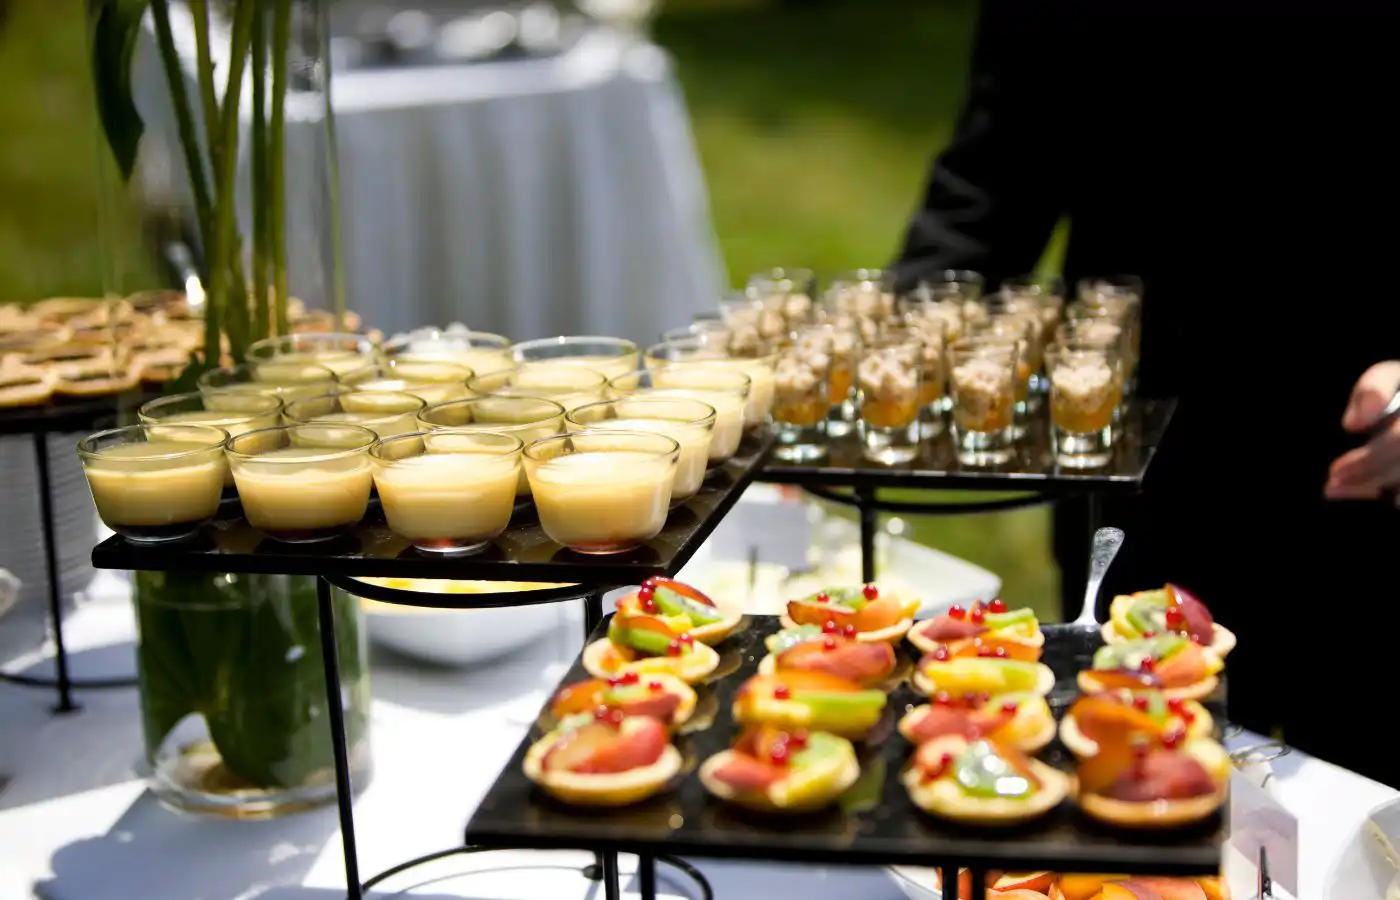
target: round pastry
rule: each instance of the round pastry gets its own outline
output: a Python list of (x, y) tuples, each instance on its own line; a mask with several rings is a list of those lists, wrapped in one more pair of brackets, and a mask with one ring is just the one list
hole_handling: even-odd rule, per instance
[(784, 630), (769, 636), (764, 643), (770, 652), (759, 662), (758, 674), (772, 675), (780, 671), (808, 671), (823, 672), (856, 682), (865, 687), (887, 686), (898, 664), (897, 656), (892, 646), (884, 642), (861, 642), (855, 639), (853, 625), (844, 635), (810, 625)]
[(1115, 689), (1142, 690), (1159, 690), (1166, 698), (1199, 700), (1212, 694), (1219, 684), (1218, 674), (1223, 668), (1223, 661), (1211, 651), (1183, 636), (1175, 634), (1160, 634), (1152, 637), (1106, 645), (1095, 652), (1091, 669), (1083, 671), (1078, 675), (1078, 683), (1083, 693), (1092, 694)]
[(1215, 813), (1226, 800), (1232, 763), (1225, 749), (1210, 739), (1181, 740), (1177, 735), (1158, 741), (1137, 737), (1112, 743), (1100, 739), (1098, 754), (1082, 761), (1079, 770), (1078, 802), (1084, 813), (1095, 819), (1124, 828), (1173, 828), (1201, 821)]
[(919, 660), (912, 682), (916, 689), (929, 696), (944, 693), (954, 696), (973, 694), (999, 695), (1009, 693), (1028, 693), (1046, 697), (1055, 687), (1054, 672), (1044, 663), (1014, 658), (1005, 646), (986, 638), (978, 638), (951, 646), (941, 646)]
[(644, 716), (625, 716), (614, 710), (600, 716), (584, 715), (569, 718), (528, 749), (523, 764), (524, 775), (546, 792), (567, 804), (586, 806), (616, 807), (636, 803), (661, 791), (682, 770), (682, 754), (669, 742), (669, 732), (661, 720)]
[(864, 738), (882, 717), (887, 701), (886, 695), (879, 690), (862, 689), (858, 683), (822, 672), (806, 671), (783, 671), (773, 675), (755, 675), (740, 686), (732, 709), (735, 720), (743, 725), (766, 724), (790, 730), (823, 731), (851, 739)]
[(655, 673), (670, 674), (689, 684), (695, 684), (710, 676), (718, 667), (720, 661), (718, 653), (706, 644), (695, 640), (686, 632), (677, 632), (658, 617), (617, 613), (611, 620), (607, 637), (591, 643), (585, 647), (581, 658), (584, 668), (592, 677), (605, 679), (635, 671), (643, 676)]
[(675, 631), (690, 634), (693, 639), (712, 645), (719, 643), (732, 634), (742, 622), (742, 611), (721, 609), (707, 596), (691, 586), (666, 578), (648, 578), (637, 590), (620, 598), (617, 603), (617, 611), (632, 615), (649, 615), (662, 619)]
[(853, 626), (855, 639), (864, 642), (883, 642), (896, 643), (906, 634), (913, 623), (913, 616), (921, 606), (920, 601), (901, 598), (892, 593), (882, 595), (876, 585), (868, 584), (860, 588), (832, 588), (788, 603), (780, 622), (785, 629), (803, 625), (826, 626), (829, 621), (838, 632)]
[(50, 373), (28, 367), (18, 366), (0, 371), (0, 407), (9, 408), (37, 405), (47, 402), (53, 394), (57, 379)]
[(592, 679), (562, 686), (550, 703), (550, 712), (561, 721), (571, 716), (596, 712), (601, 709), (618, 710), (628, 716), (645, 715), (664, 721), (673, 732), (685, 724), (693, 715), (697, 701), (695, 691), (685, 682), (671, 675), (655, 673), (643, 678), (639, 672), (630, 671), (608, 679)]
[(706, 789), (720, 799), (757, 811), (791, 813), (815, 811), (829, 806), (859, 778), (860, 768), (852, 743), (842, 737), (822, 732), (790, 731), (769, 726), (754, 726), (743, 731), (731, 749), (722, 751), (709, 758), (699, 769), (699, 778)]
[(950, 820), (981, 825), (1008, 825), (1028, 821), (1045, 815), (1061, 803), (1071, 791), (1072, 779), (1064, 773), (1014, 750), (986, 739), (970, 741), (958, 735), (947, 735), (921, 744), (901, 778), (914, 803), (926, 812)]
[(139, 369), (130, 364), (116, 367), (104, 365), (95, 365), (79, 370), (70, 370), (58, 374), (54, 395), (78, 397), (99, 396), (123, 392), (135, 388), (139, 382)]
[(935, 696), (932, 703), (914, 707), (901, 718), (898, 728), (902, 736), (915, 745), (953, 734), (971, 741), (984, 737), (1027, 754), (1034, 754), (1050, 743), (1056, 734), (1055, 720), (1047, 701), (1038, 694), (1022, 693), (996, 696), (970, 695), (957, 698), (943, 693)]
[(1078, 757), (1089, 757), (1098, 753), (1100, 737), (1113, 742), (1120, 733), (1146, 735), (1157, 740), (1176, 733), (1183, 734), (1186, 739), (1200, 739), (1212, 737), (1214, 725), (1212, 716), (1198, 701), (1164, 697), (1159, 691), (1133, 691), (1122, 689), (1082, 697), (1071, 706), (1060, 723), (1059, 732), (1062, 743)]
[(1110, 620), (1102, 626), (1102, 635), (1106, 643), (1120, 643), (1168, 633), (1184, 635), (1222, 659), (1236, 646), (1236, 637), (1230, 630), (1215, 622), (1207, 607), (1191, 592), (1177, 585), (1168, 584), (1163, 588), (1114, 597), (1110, 609)]
[(97, 298), (49, 298), (33, 304), (29, 310), (32, 315), (45, 320), (63, 321), (90, 314), (103, 309), (108, 304), (105, 300)]
[(995, 638), (1007, 646), (1015, 645), (1034, 651), (1034, 656), (1017, 657), (1038, 660), (1046, 639), (1031, 608), (1009, 609), (1001, 599), (994, 599), (989, 604), (975, 603), (969, 611), (955, 604), (945, 613), (914, 625), (908, 633), (909, 641), (923, 653), (929, 653), (941, 646), (978, 638)]
[(97, 347), (69, 342), (61, 345), (51, 345), (33, 350), (23, 357), (23, 364), (32, 367), (43, 368), (61, 377), (84, 374), (101, 369), (110, 369), (115, 365), (116, 359), (110, 347)]

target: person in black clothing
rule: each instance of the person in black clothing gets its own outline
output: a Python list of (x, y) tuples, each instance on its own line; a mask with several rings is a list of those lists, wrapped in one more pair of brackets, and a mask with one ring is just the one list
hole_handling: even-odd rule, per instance
[[(1362, 409), (1341, 417), (1356, 379), (1375, 362), (1395, 357), (1400, 330), (1400, 271), (1390, 214), (1400, 208), (1400, 167), (1394, 164), (1392, 109), (1399, 79), (1391, 62), (1400, 16), (1387, 4), (1106, 3), (983, 0), (965, 106), (950, 146), (938, 157), (894, 271), (904, 287), (946, 268), (976, 269), (996, 282), (1032, 269), (1061, 217), (1072, 221), (1065, 273), (1070, 284), (1084, 276), (1132, 273), (1143, 278), (1141, 394), (1180, 397), (1178, 411), (1139, 498), (1104, 504), (1104, 524), (1122, 524), (1129, 537), (1101, 597), (1176, 582), (1192, 588), (1241, 639), (1228, 667), (1231, 719), (1399, 787), (1400, 757), (1368, 733), (1400, 681), (1388, 666), (1400, 633), (1395, 556), (1400, 550), (1400, 513), (1387, 504), (1337, 497), (1375, 495), (1379, 481), (1365, 472), (1400, 457), (1400, 436), (1357, 461), (1343, 457), (1400, 380), (1398, 368), (1357, 387)], [(1077, 609), (1087, 567), (1088, 521), (1083, 502), (1060, 502), (1055, 512), (1055, 541), (1067, 608)]]

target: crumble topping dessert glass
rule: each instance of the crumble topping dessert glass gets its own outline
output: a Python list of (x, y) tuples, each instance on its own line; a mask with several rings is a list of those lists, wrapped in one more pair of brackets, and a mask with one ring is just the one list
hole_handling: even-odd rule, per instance
[(680, 505), (697, 494), (702, 486), (708, 466), (709, 449), (716, 419), (716, 408), (698, 400), (676, 397), (634, 397), (606, 401), (578, 408), (567, 414), (566, 423), (570, 431), (600, 430), (638, 432), (652, 432), (670, 437), (679, 444), (679, 455), (674, 475), (671, 496), (672, 506)]
[(133, 542), (156, 543), (189, 539), (218, 513), (226, 470), (224, 455), (228, 434), (221, 428), (203, 424), (141, 424), (99, 432), (79, 441), (77, 449), (100, 519), (116, 533)]
[(1122, 377), (1120, 360), (1113, 344), (1081, 342), (1051, 345), (1046, 355), (1050, 392), (1051, 435), (1058, 465), (1068, 468), (1096, 468), (1107, 464), (1112, 456), (1113, 424), (1122, 396)]
[(723, 345), (733, 355), (756, 356), (766, 344), (786, 334), (788, 330), (787, 322), (779, 310), (766, 308), (762, 301), (737, 291), (720, 300), (719, 305), (724, 330), (722, 334), (712, 329), (701, 330), (700, 335), (711, 342)]
[(1083, 279), (1075, 286), (1078, 304), (1100, 315), (1105, 315), (1122, 325), (1127, 334), (1128, 354), (1122, 361), (1125, 368), (1125, 387), (1130, 393), (1136, 377), (1136, 368), (1141, 352), (1142, 303), (1144, 286), (1142, 279), (1133, 275), (1109, 275)]
[(778, 458), (793, 461), (814, 460), (826, 455), (825, 426), (832, 406), (829, 386), (834, 360), (835, 330), (823, 325), (800, 327), (790, 338), (780, 344), (775, 374), (775, 401), (772, 413), (778, 445), (773, 452)]
[(879, 331), (873, 320), (861, 318), (847, 313), (829, 314), (823, 311), (819, 317), (819, 323), (831, 336), (831, 364), (827, 383), (830, 408), (825, 422), (825, 433), (828, 438), (846, 436), (854, 431), (857, 417), (855, 377), (862, 343), (875, 340)]
[(639, 399), (680, 398), (697, 400), (713, 408), (716, 414), (708, 452), (709, 467), (718, 466), (733, 457), (739, 448), (744, 432), (744, 416), (752, 381), (748, 375), (728, 368), (700, 363), (677, 363), (634, 372), (611, 380), (608, 393), (619, 399), (631, 397)]
[(946, 388), (946, 320), (936, 317), (922, 317), (906, 314), (902, 325), (888, 327), (885, 332), (886, 339), (898, 338), (918, 343), (921, 349), (920, 432), (923, 438), (933, 438), (943, 431), (944, 413), (947, 407)]
[(676, 440), (657, 433), (592, 430), (537, 440), (525, 448), (524, 463), (543, 530), (552, 540), (576, 552), (587, 554), (616, 554), (635, 549), (658, 535), (666, 523), (680, 448)]
[(1018, 439), (1026, 433), (1028, 426), (1027, 422), (1032, 411), (1030, 400), (1032, 375), (1041, 363), (1041, 352), (1038, 344), (1039, 324), (1037, 319), (1022, 312), (1010, 311), (989, 311), (985, 318), (970, 331), (972, 336), (1014, 342), (1017, 348), (1017, 356), (1015, 368), (1015, 414), (1013, 424), (1013, 436)]
[[(533, 397), (490, 396), (447, 402), (427, 407), (418, 413), (416, 424), (419, 429), (427, 431), (490, 432), (512, 435), (527, 444), (535, 440), (560, 434), (564, 431), (565, 408), (562, 404), (548, 399)], [(531, 495), (528, 480), (522, 468), (517, 477), (516, 497), (517, 503), (529, 501)]]
[(634, 342), (620, 338), (600, 336), (561, 336), (518, 343), (511, 348), (512, 357), (520, 365), (539, 363), (553, 365), (563, 364), (580, 366), (601, 373), (605, 380), (636, 369), (639, 361), (639, 348)]
[(1040, 325), (1040, 343), (1043, 348), (1052, 343), (1064, 309), (1066, 293), (1064, 279), (1058, 275), (1041, 275), (1029, 274), (1002, 280), (999, 293), (1009, 302), (1022, 304), (1037, 309)]
[(888, 340), (882, 339), (863, 346), (857, 370), (859, 417), (858, 429), (866, 459), (888, 465), (911, 461), (918, 454), (920, 437), (919, 417), (923, 350), (921, 343), (907, 339), (894, 338)]
[(949, 269), (924, 277), (919, 284), (930, 295), (939, 301), (959, 304), (962, 308), (964, 321), (970, 325), (979, 323), (984, 311), (980, 304), (985, 288), (985, 277), (976, 271), (959, 269)]
[(900, 297), (900, 307), (906, 321), (913, 319), (937, 319), (943, 323), (944, 340), (946, 344), (954, 343), (963, 337), (966, 329), (966, 320), (963, 299), (957, 288), (942, 287), (936, 288), (926, 284), (921, 284)]
[(949, 347), (950, 386), (953, 399), (952, 422), (954, 439), (959, 461), (968, 466), (1000, 465), (1012, 459), (1014, 447), (1014, 427), (1018, 357), (1018, 341), (985, 334), (964, 339)]
[(804, 268), (779, 268), (752, 274), (747, 280), (745, 293), (762, 302), (765, 309), (775, 311), (783, 317), (790, 328), (811, 320), (814, 310), (813, 297), (815, 293), (816, 279), (812, 270)]

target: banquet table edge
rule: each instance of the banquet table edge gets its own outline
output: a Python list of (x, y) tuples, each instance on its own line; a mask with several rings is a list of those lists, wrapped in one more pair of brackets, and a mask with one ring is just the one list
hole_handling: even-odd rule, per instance
[[(88, 398), (54, 399), (42, 404), (0, 408), (0, 436), (13, 436), (29, 434), (47, 434), (91, 431), (99, 427), (114, 427), (117, 419), (124, 412), (132, 413), (144, 403), (162, 395), (158, 392), (141, 390), (117, 393)], [(111, 423), (103, 423), (107, 419), (113, 419)]]
[[(91, 553), (94, 568), (146, 571), (308, 575), (570, 583), (592, 586), (636, 583), (650, 576), (672, 576), (685, 565), (758, 475), (773, 445), (771, 434), (747, 439), (740, 449), (746, 455), (730, 460), (697, 497), (673, 509), (661, 534), (636, 551), (608, 556), (588, 556), (572, 553), (547, 540), (537, 524), (512, 525), (503, 538), (522, 530), (535, 543), (530, 560), (510, 554), (521, 545), (502, 540), (478, 554), (436, 558), (419, 554), (382, 524), (362, 524), (346, 537), (312, 544), (285, 544), (262, 538), (239, 518), (228, 532), (218, 525), (207, 526), (192, 542), (140, 545), (116, 535), (98, 544)], [(370, 556), (357, 548), (380, 545), (384, 553)], [(463, 606), (470, 606), (470, 595), (463, 595)]]

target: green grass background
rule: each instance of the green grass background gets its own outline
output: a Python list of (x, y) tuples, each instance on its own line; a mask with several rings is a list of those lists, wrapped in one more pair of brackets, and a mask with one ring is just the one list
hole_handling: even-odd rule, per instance
[[(716, 228), (731, 278), (776, 265), (811, 266), (824, 275), (888, 262), (898, 247), (905, 221), (920, 196), (929, 159), (950, 137), (965, 81), (976, 4), (968, 0), (810, 0), (780, 4), (755, 0), (669, 0), (655, 24), (654, 37), (674, 55), (708, 182)], [(140, 283), (153, 269), (134, 217), (100, 144), (85, 65), (81, 5), (77, 0), (14, 0), (0, 36), (0, 218), (0, 300), (100, 293), (105, 282)], [(1048, 549), (1048, 511), (1033, 509), (994, 515), (905, 519), (912, 537), (985, 566), (1003, 578), (1005, 599), (1049, 611), (1059, 579)], [(942, 499), (969, 499), (969, 494), (942, 494)]]

